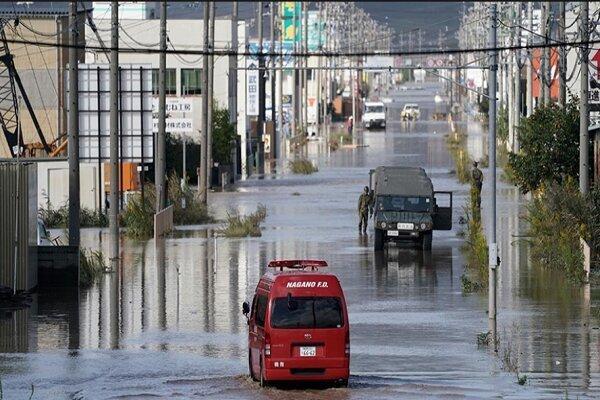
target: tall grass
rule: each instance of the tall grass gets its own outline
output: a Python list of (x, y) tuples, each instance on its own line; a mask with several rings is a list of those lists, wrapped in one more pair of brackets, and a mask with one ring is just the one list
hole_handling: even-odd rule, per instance
[(464, 233), (465, 237), (465, 242), (461, 248), (466, 258), (465, 270), (461, 278), (462, 289), (464, 293), (468, 293), (482, 290), (488, 287), (488, 247), (480, 219), (472, 217), (472, 211), (473, 207), (471, 205), (471, 210), (465, 207), (465, 212), (466, 228)]
[(318, 168), (315, 166), (308, 160), (304, 158), (300, 158), (289, 161), (289, 168), (293, 174), (301, 174), (308, 175), (313, 173), (318, 172)]
[[(186, 183), (182, 186), (180, 182), (180, 178), (175, 174), (170, 174), (167, 181), (168, 193), (168, 205), (173, 205), (173, 217), (175, 225), (187, 225), (207, 223), (214, 221), (208, 212), (208, 208), (200, 202), (195, 191)], [(156, 190), (154, 184), (147, 184), (143, 200), (140, 192), (130, 197), (126, 207), (122, 213), (122, 223), (127, 229), (127, 235), (132, 238), (141, 239), (152, 237), (156, 199)], [(185, 201), (185, 208), (182, 206)]]
[(223, 228), (218, 232), (226, 237), (236, 238), (243, 237), (260, 237), (262, 234), (260, 225), (265, 219), (267, 215), (267, 211), (265, 205), (259, 204), (256, 211), (248, 215), (240, 215), (240, 213), (236, 211), (230, 212), (227, 218), (227, 225)]
[[(52, 208), (51, 204), (48, 204), (47, 208), (42, 208), (38, 210), (38, 215), (42, 220), (47, 228), (68, 228), (69, 209), (68, 205), (64, 205), (58, 208)], [(108, 227), (108, 217), (102, 210), (92, 210), (85, 208), (81, 208), (80, 213), (80, 227)]]
[(99, 250), (92, 250), (81, 248), (80, 251), (80, 286), (84, 288), (88, 288), (98, 281), (104, 272), (105, 273), (108, 269), (105, 262), (103, 253)]
[(329, 138), (329, 145), (331, 151), (335, 151), (344, 144), (352, 143), (352, 137), (347, 131), (342, 129), (343, 130), (338, 130), (330, 133)]

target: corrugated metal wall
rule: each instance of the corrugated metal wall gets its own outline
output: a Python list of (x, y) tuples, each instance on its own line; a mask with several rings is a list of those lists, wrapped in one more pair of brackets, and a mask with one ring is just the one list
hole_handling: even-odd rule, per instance
[(35, 260), (30, 260), (37, 240), (37, 234), (33, 237), (33, 233), (38, 231), (31, 226), (37, 219), (37, 209), (30, 210), (32, 204), (38, 203), (30, 201), (30, 196), (36, 196), (36, 192), (30, 192), (30, 180), (35, 181), (35, 175), (31, 173), (31, 166), (20, 164), (0, 164), (0, 285), (14, 288), (15, 229), (18, 223), (18, 236), (16, 290), (28, 290), (37, 284), (37, 279)]

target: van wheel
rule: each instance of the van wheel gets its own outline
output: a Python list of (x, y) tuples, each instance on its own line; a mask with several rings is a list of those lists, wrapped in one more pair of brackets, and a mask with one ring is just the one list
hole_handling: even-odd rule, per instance
[(252, 380), (256, 382), (257, 380), (253, 371), (252, 360), (250, 352), (249, 353), (248, 360), (249, 374)]
[(431, 231), (423, 234), (422, 239), (422, 249), (425, 250), (431, 250), (432, 246), (432, 233)]
[(336, 382), (336, 387), (341, 388), (347, 388), (348, 386), (348, 381), (347, 379), (343, 379)]
[(384, 233), (382, 230), (375, 228), (374, 251), (382, 251), (384, 247)]

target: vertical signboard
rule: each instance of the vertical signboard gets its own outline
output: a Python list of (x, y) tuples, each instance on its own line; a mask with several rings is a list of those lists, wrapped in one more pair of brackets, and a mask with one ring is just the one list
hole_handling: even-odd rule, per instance
[(324, 45), (325, 41), (325, 27), (323, 21), (319, 21), (319, 12), (315, 10), (308, 12), (308, 39), (307, 37), (309, 51), (317, 51)]
[[(300, 24), (302, 20), (301, 2), (283, 2), (282, 28), (283, 30), (283, 41), (286, 43), (290, 43), (299, 42), (301, 39), (301, 33)], [(296, 23), (294, 25), (294, 18)]]
[(247, 60), (247, 69), (246, 73), (247, 77), (247, 84), (246, 107), (246, 114), (249, 116), (258, 116), (259, 114), (258, 110), (259, 106), (258, 85), (259, 74), (258, 67), (258, 62), (252, 58), (249, 63)]

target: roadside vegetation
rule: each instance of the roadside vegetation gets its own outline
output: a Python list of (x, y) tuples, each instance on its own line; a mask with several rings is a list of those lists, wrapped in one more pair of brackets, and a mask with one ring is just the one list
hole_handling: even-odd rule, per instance
[(298, 159), (290, 160), (288, 164), (290, 169), (293, 174), (301, 174), (308, 175), (313, 173), (318, 172), (318, 168), (309, 160), (305, 158), (296, 158)]
[(228, 214), (225, 227), (224, 227), (217, 232), (226, 237), (232, 238), (253, 237), (260, 237), (262, 233), (260, 225), (266, 218), (267, 214), (267, 210), (265, 206), (259, 203), (255, 212), (247, 215), (242, 215), (237, 211), (233, 211)]
[(461, 219), (463, 226), (463, 230), (458, 234), (464, 237), (465, 241), (461, 249), (466, 258), (466, 262), (463, 275), (461, 277), (461, 284), (463, 293), (470, 293), (480, 291), (488, 287), (488, 249), (486, 240), (481, 222), (480, 212), (476, 206), (476, 192), (472, 184), (470, 171), (473, 160), (470, 157), (466, 145), (466, 141), (467, 135), (458, 128), (447, 137), (447, 145), (455, 166), (454, 171), (459, 182), (463, 184), (469, 184), (470, 190), (470, 194), (468, 203), (464, 208), (464, 214)]
[[(69, 208), (67, 204), (64, 205), (58, 208), (53, 208), (49, 202), (46, 208), (42, 208), (38, 210), (38, 215), (43, 222), (46, 228), (62, 228), (66, 229), (68, 226)], [(108, 227), (108, 217), (104, 212), (92, 210), (83, 207), (80, 211), (80, 227)]]
[[(174, 173), (169, 175), (167, 183), (168, 201), (168, 205), (173, 205), (173, 216), (175, 225), (189, 225), (215, 222), (208, 212), (207, 207), (201, 204), (197, 197), (196, 192), (187, 184), (181, 185), (179, 177)], [(147, 184), (144, 197), (139, 193), (132, 196), (128, 201), (127, 205), (121, 215), (121, 219), (122, 225), (126, 227), (126, 232), (129, 237), (137, 239), (146, 239), (153, 236), (156, 197), (155, 188), (153, 184)]]
[(329, 138), (329, 146), (331, 151), (335, 151), (339, 149), (344, 144), (352, 143), (352, 138), (345, 129), (340, 129), (330, 133)]
[(80, 272), (79, 283), (82, 288), (89, 288), (95, 284), (105, 272), (108, 272), (108, 266), (106, 265), (103, 253), (99, 250), (92, 250), (81, 248), (80, 251)]
[(585, 278), (583, 267), (583, 254), (579, 238), (584, 238), (591, 247), (593, 256), (592, 267), (597, 270), (600, 265), (598, 255), (600, 248), (600, 189), (595, 186), (587, 196), (581, 195), (578, 189), (579, 149), (576, 144), (579, 140), (579, 113), (576, 101), (571, 101), (564, 109), (554, 104), (544, 107), (540, 107), (528, 118), (524, 118), (519, 129), (520, 152), (509, 154), (508, 165), (512, 182), (524, 193), (531, 192), (533, 199), (528, 205), (528, 214), (524, 217), (529, 223), (529, 229), (526, 241), (530, 244), (532, 262), (545, 267), (563, 271), (568, 279), (574, 282), (583, 282)]

